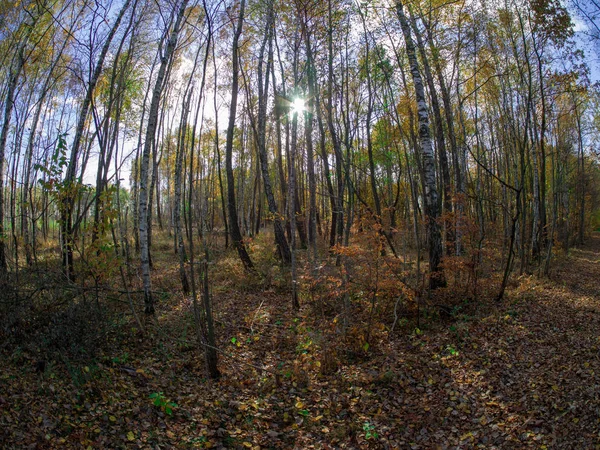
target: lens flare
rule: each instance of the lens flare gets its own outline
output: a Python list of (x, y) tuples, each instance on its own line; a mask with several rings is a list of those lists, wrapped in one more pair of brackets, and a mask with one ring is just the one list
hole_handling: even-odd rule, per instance
[(291, 105), (291, 112), (296, 114), (300, 114), (306, 110), (306, 107), (304, 99), (300, 98), (295, 98), (297, 99), (294, 99)]

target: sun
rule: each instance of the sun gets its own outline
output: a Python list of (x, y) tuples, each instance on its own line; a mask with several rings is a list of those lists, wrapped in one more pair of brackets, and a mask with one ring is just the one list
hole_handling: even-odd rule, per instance
[(300, 98), (295, 98), (291, 104), (291, 110), (292, 114), (300, 114), (306, 110), (306, 107), (304, 99)]

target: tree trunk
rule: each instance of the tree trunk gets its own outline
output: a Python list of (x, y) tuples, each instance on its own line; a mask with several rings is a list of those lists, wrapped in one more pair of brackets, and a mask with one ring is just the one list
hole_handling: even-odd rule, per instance
[(63, 183), (67, 193), (61, 203), (62, 265), (67, 279), (73, 278), (73, 251), (74, 241), (72, 225), (73, 211), (76, 198), (74, 190), (74, 186), (81, 143), (86, 126), (87, 118), (89, 110), (93, 97), (95, 89), (103, 69), (105, 59), (107, 55), (112, 41), (129, 6), (131, 0), (126, 0), (121, 9), (114, 24), (110, 30), (106, 38), (90, 79), (87, 84), (86, 94), (79, 113), (78, 120), (72, 145), (70, 157)]
[(215, 46), (213, 44), (212, 49), (212, 55), (214, 71), (214, 93), (213, 100), (215, 115), (215, 140), (214, 144), (215, 148), (215, 155), (217, 162), (218, 181), (219, 185), (221, 201), (223, 224), (224, 222), (225, 242), (225, 248), (229, 248), (229, 234), (226, 203), (224, 186), (223, 184), (221, 155), (219, 141), (219, 130), (218, 125), (219, 119), (217, 101), (217, 93), (218, 81), (216, 61), (215, 50), (214, 51)]
[(154, 305), (151, 288), (149, 249), (148, 210), (148, 172), (150, 164), (150, 154), (155, 141), (161, 97), (166, 82), (165, 77), (168, 66), (174, 54), (186, 7), (189, 0), (183, 0), (179, 8), (175, 23), (168, 39), (164, 53), (161, 57), (160, 65), (152, 95), (145, 140), (142, 155), (140, 174), (139, 211), (139, 228), (142, 274), (144, 290), (145, 314), (154, 314)]
[(308, 238), (309, 250), (312, 254), (312, 265), (316, 268), (317, 254), (317, 244), (316, 240), (317, 230), (316, 221), (317, 217), (316, 194), (316, 183), (314, 162), (313, 135), (313, 121), (314, 111), (319, 105), (315, 105), (315, 95), (314, 88), (316, 76), (316, 72), (313, 59), (312, 48), (310, 40), (310, 35), (306, 21), (304, 32), (306, 48), (308, 79), (308, 104), (305, 113), (305, 141), (307, 157), (307, 169), (309, 188), (309, 215)]
[[(273, 62), (273, 34), (274, 18), (273, 1), (271, 1), (268, 8), (268, 14), (265, 29), (265, 36), (259, 53), (258, 64), (258, 105), (257, 130), (256, 137), (264, 189), (267, 200), (269, 211), (273, 218), (275, 239), (280, 257), (286, 264), (291, 262), (291, 253), (286, 238), (281, 216), (278, 211), (277, 204), (275, 200), (268, 168), (268, 161), (266, 143), (266, 125), (267, 107), (269, 87), (269, 79)], [(265, 48), (268, 44), (268, 59), (266, 67), (263, 73)]]
[(418, 111), (419, 125), (419, 134), (425, 191), (424, 195), (426, 228), (429, 251), (430, 288), (434, 289), (445, 285), (445, 279), (440, 264), (442, 253), (442, 242), (440, 228), (438, 221), (440, 215), (439, 210), (437, 186), (435, 170), (435, 159), (429, 125), (429, 116), (423, 82), (421, 77), (417, 58), (409, 24), (403, 10), (402, 1), (396, 1), (396, 9), (406, 44), (406, 50), (413, 80)]
[(442, 176), (443, 196), (443, 214), (445, 214), (446, 250), (446, 255), (451, 255), (455, 253), (455, 240), (453, 224), (450, 218), (452, 211), (452, 192), (449, 167), (446, 146), (444, 135), (444, 129), (437, 91), (435, 86), (431, 69), (421, 34), (415, 19), (411, 13), (411, 22), (423, 64), (423, 69), (430, 95), (431, 101), (431, 107), (434, 114), (435, 136), (439, 156), (440, 170)]
[(25, 42), (21, 42), (17, 50), (15, 65), (11, 70), (9, 76), (7, 93), (6, 94), (4, 108), (4, 117), (0, 134), (0, 280), (6, 276), (8, 271), (6, 256), (6, 243), (4, 225), (4, 170), (6, 146), (14, 103), (15, 97), (15, 93), (19, 77), (24, 64), (24, 50)]
[(237, 102), (239, 83), (239, 52), (238, 45), (240, 36), (242, 32), (245, 8), (245, 0), (241, 0), (240, 11), (233, 40), (232, 51), (232, 81), (231, 100), (229, 118), (226, 140), (226, 147), (225, 151), (228, 200), (229, 226), (231, 238), (235, 247), (244, 266), (248, 270), (253, 269), (253, 264), (248, 254), (240, 232), (238, 215), (236, 206), (235, 189), (235, 182), (233, 170), (233, 143), (237, 106)]

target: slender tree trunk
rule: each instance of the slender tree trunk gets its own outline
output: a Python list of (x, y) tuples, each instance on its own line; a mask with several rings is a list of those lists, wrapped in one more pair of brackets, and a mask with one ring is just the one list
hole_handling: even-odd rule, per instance
[(335, 168), (337, 188), (336, 207), (332, 217), (332, 228), (330, 238), (330, 245), (334, 246), (334, 241), (338, 244), (342, 244), (344, 225), (344, 193), (345, 189), (343, 171), (343, 158), (341, 146), (341, 141), (338, 135), (333, 113), (333, 81), (334, 75), (333, 62), (334, 58), (333, 45), (333, 21), (332, 0), (328, 0), (328, 24), (327, 33), (328, 55), (327, 101), (327, 122), (334, 151), (335, 157)]
[[(583, 143), (583, 139), (581, 117), (578, 106), (576, 106), (575, 110), (577, 125), (579, 172), (578, 177), (579, 195), (580, 199), (579, 206), (579, 224), (577, 241), (579, 245), (583, 245), (585, 240), (585, 203), (586, 187), (585, 164), (585, 159)], [(548, 244), (548, 245), (550, 249), (550, 244)]]
[(86, 94), (80, 109), (74, 137), (71, 149), (71, 153), (64, 180), (64, 184), (68, 194), (61, 202), (62, 265), (67, 278), (70, 279), (74, 277), (73, 262), (74, 230), (72, 229), (73, 209), (75, 205), (76, 197), (74, 190), (81, 143), (85, 129), (89, 110), (93, 97), (95, 89), (103, 69), (105, 59), (108, 53), (110, 45), (132, 0), (126, 0), (121, 9), (114, 24), (111, 28), (106, 38), (93, 71), (87, 84)]
[(154, 314), (154, 303), (152, 295), (150, 273), (149, 239), (148, 220), (148, 172), (150, 164), (150, 153), (155, 142), (159, 111), (162, 94), (166, 81), (165, 77), (168, 66), (174, 54), (188, 1), (183, 0), (181, 4), (164, 52), (161, 56), (160, 64), (152, 95), (145, 140), (142, 155), (140, 174), (139, 211), (139, 228), (142, 272), (144, 291), (145, 314)]
[[(291, 253), (286, 238), (281, 216), (278, 211), (277, 204), (274, 197), (268, 166), (268, 161), (266, 143), (266, 129), (267, 109), (269, 86), (269, 79), (273, 62), (273, 38), (274, 14), (273, 1), (270, 1), (265, 30), (265, 36), (259, 53), (258, 64), (258, 110), (256, 139), (258, 148), (260, 167), (262, 174), (264, 190), (267, 200), (269, 211), (273, 218), (275, 239), (281, 259), (287, 264), (291, 262)], [(263, 73), (265, 50), (268, 45), (268, 60)]]
[(214, 93), (213, 100), (215, 115), (215, 154), (217, 162), (218, 180), (220, 192), (222, 213), (225, 235), (225, 248), (229, 248), (229, 232), (227, 216), (226, 199), (226, 195), (223, 183), (221, 155), (219, 141), (219, 126), (218, 128), (219, 119), (217, 101), (218, 80), (217, 71), (215, 51), (215, 47), (213, 43), (212, 50), (212, 55), (214, 71)]
[(540, 153), (539, 164), (539, 222), (540, 235), (539, 242), (542, 251), (548, 244), (547, 216), (546, 209), (546, 144), (547, 122), (547, 106), (546, 81), (543, 69), (543, 58), (535, 39), (535, 33), (532, 34), (534, 52), (536, 56), (538, 73), (540, 101), (541, 103), (541, 118), (539, 142), (539, 149)]
[(187, 258), (185, 250), (181, 220), (182, 188), (183, 178), (182, 174), (183, 170), (183, 158), (185, 151), (185, 145), (187, 136), (187, 117), (189, 110), (192, 92), (188, 85), (189, 92), (182, 108), (182, 116), (179, 131), (179, 137), (176, 152), (174, 190), (174, 198), (173, 213), (175, 232), (175, 237), (177, 244), (177, 251), (179, 258), (179, 265), (180, 277), (184, 294), (188, 294), (190, 290), (188, 279), (185, 268), (185, 264)]
[(6, 254), (6, 244), (4, 224), (5, 219), (4, 214), (4, 170), (6, 147), (13, 107), (14, 107), (15, 93), (19, 77), (24, 64), (24, 52), (25, 40), (19, 46), (17, 50), (16, 59), (9, 75), (8, 87), (4, 103), (4, 117), (0, 134), (0, 281), (7, 275), (8, 269)]
[(307, 157), (307, 169), (309, 188), (309, 214), (308, 239), (309, 249), (311, 253), (313, 267), (316, 267), (316, 262), (318, 257), (317, 250), (317, 240), (316, 242), (317, 228), (316, 223), (317, 217), (316, 194), (317, 189), (316, 184), (314, 160), (313, 137), (313, 123), (314, 111), (319, 105), (315, 103), (315, 95), (314, 88), (316, 76), (316, 72), (313, 59), (313, 55), (309, 32), (306, 19), (304, 23), (304, 31), (306, 50), (308, 78), (308, 104), (305, 113), (305, 141)]
[(248, 270), (253, 268), (253, 264), (248, 254), (240, 232), (238, 215), (236, 206), (235, 189), (235, 182), (233, 170), (233, 143), (237, 105), (237, 101), (239, 85), (239, 50), (238, 45), (243, 25), (245, 6), (245, 0), (241, 0), (240, 9), (232, 45), (232, 82), (231, 99), (225, 151), (228, 200), (229, 225), (231, 238), (235, 247), (244, 266)]
[(446, 145), (444, 135), (444, 129), (437, 91), (435, 86), (431, 69), (420, 30), (413, 15), (411, 14), (411, 23), (417, 42), (417, 44), (423, 65), (423, 69), (430, 95), (431, 101), (431, 107), (434, 115), (435, 137), (438, 151), (443, 190), (443, 209), (446, 238), (446, 254), (451, 255), (455, 253), (455, 237), (454, 228), (450, 216), (452, 212), (452, 191)]
[(419, 133), (425, 190), (424, 194), (426, 227), (429, 251), (430, 287), (434, 289), (445, 285), (445, 279), (440, 264), (442, 253), (442, 242), (440, 228), (438, 221), (440, 215), (439, 210), (436, 176), (435, 171), (435, 159), (429, 125), (429, 117), (424, 88), (409, 24), (403, 10), (402, 2), (396, 1), (396, 9), (406, 44), (406, 50), (411, 70), (417, 103), (419, 122)]
[[(294, 311), (298, 311), (300, 306), (298, 296), (297, 268), (296, 253), (296, 238), (297, 212), (295, 200), (297, 196), (296, 169), (297, 143), (297, 131), (298, 125), (297, 123), (298, 115), (297, 111), (292, 111), (292, 117), (289, 158), (288, 165), (288, 209), (290, 226), (291, 242), (291, 267), (292, 289), (292, 307)], [(297, 85), (298, 75), (298, 53), (296, 50), (293, 59), (294, 87)], [(297, 30), (295, 40), (298, 41)]]
[(424, 21), (428, 41), (436, 76), (439, 86), (443, 104), (444, 114), (446, 121), (448, 139), (450, 143), (450, 148), (454, 173), (454, 180), (456, 197), (454, 210), (455, 214), (455, 254), (460, 255), (463, 251), (462, 236), (463, 232), (465, 192), (464, 178), (455, 128), (455, 122), (450, 93), (445, 81), (444, 72), (440, 63), (439, 52), (435, 47), (434, 39), (431, 25), (428, 21)]

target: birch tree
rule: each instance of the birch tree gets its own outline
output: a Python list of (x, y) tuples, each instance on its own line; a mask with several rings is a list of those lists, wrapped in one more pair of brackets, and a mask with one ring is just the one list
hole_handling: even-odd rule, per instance
[(419, 125), (419, 136), (422, 164), (424, 190), (425, 217), (429, 255), (430, 287), (434, 289), (445, 285), (445, 280), (440, 265), (442, 254), (442, 243), (440, 227), (438, 220), (440, 216), (435, 168), (435, 158), (430, 128), (428, 107), (418, 61), (409, 23), (404, 11), (402, 2), (396, 1), (396, 10), (404, 38), (415, 92)]
[(140, 251), (144, 296), (145, 314), (154, 314), (154, 304), (151, 285), (148, 226), (148, 196), (149, 192), (148, 175), (150, 164), (151, 151), (155, 143), (159, 111), (163, 91), (167, 80), (166, 76), (169, 65), (173, 59), (180, 32), (183, 25), (186, 8), (189, 0), (182, 0), (175, 12), (174, 20), (165, 33), (167, 37), (161, 44), (159, 48), (160, 56), (160, 63), (155, 82), (149, 110), (140, 170), (139, 207), (139, 223)]

